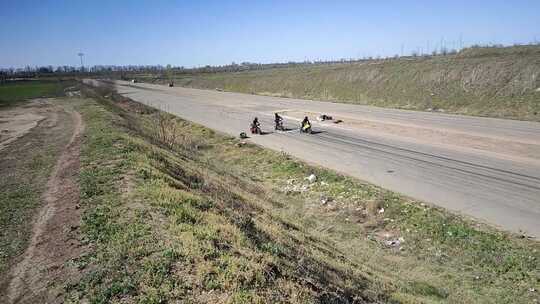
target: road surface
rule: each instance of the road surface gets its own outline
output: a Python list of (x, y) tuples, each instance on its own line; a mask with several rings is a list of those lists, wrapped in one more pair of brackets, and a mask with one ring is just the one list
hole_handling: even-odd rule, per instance
[[(262, 123), (262, 131), (268, 131), (268, 135), (254, 136), (249, 140), (266, 147), (286, 152), (309, 162), (324, 166), (414, 198), (437, 205), (458, 213), (464, 214), (506, 230), (525, 233), (540, 238), (540, 123), (378, 108), (374, 107), (203, 90), (124, 82), (115, 82), (119, 93), (134, 100), (172, 113), (186, 119), (235, 136), (243, 131), (247, 132), (251, 120), (257, 116)], [(308, 135), (298, 133), (299, 120), (307, 114), (313, 122), (316, 134)], [(286, 132), (273, 132), (273, 112), (280, 112), (285, 118), (285, 126), (293, 130)], [(344, 122), (338, 123), (313, 121), (321, 112)]]

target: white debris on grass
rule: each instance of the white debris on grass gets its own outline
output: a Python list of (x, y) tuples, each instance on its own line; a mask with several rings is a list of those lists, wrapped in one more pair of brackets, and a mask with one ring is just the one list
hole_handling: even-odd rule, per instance
[(301, 193), (307, 191), (309, 187), (309, 185), (305, 184), (296, 184), (295, 185), (296, 181), (295, 179), (290, 179), (286, 181), (286, 185), (287, 184), (284, 189), (286, 193), (290, 193), (297, 192)]
[(317, 179), (317, 177), (313, 174), (312, 174), (306, 178), (310, 183), (314, 183)]
[(321, 203), (322, 205), (326, 205), (327, 203), (332, 202), (333, 199), (331, 197), (323, 196), (321, 199)]

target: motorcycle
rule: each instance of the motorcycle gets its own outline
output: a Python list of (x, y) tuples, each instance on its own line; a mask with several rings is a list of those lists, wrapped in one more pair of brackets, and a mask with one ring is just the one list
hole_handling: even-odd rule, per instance
[(311, 134), (312, 132), (311, 124), (309, 123), (306, 124), (302, 126), (301, 125), (300, 132), (303, 133)]
[(262, 132), (260, 128), (260, 126), (252, 124), (251, 125), (250, 130), (252, 134), (259, 134), (259, 136)]
[(276, 121), (275, 124), (275, 130), (284, 131), (285, 131), (285, 129), (283, 125), (283, 123), (280, 119), (279, 121)]

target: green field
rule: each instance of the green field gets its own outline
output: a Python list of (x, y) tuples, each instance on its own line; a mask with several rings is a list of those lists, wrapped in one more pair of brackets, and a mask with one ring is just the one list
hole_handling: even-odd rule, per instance
[[(431, 111), (536, 121), (540, 121), (540, 46), (520, 46), (504, 48), (476, 48), (466, 49), (455, 55), (365, 61), (361, 62), (325, 65), (309, 65), (253, 71), (222, 73), (175, 74), (172, 77), (176, 85), (196, 88), (215, 89), (253, 94), (320, 100), (414, 110)], [(163, 75), (140, 75), (134, 77), (144, 82), (165, 83), (169, 81), (169, 76)]]
[(69, 83), (58, 81), (48, 81), (31, 80), (27, 81), (19, 81), (11, 83), (0, 84), (0, 106), (9, 105), (17, 101), (25, 100), (34, 98), (45, 97), (54, 97), (63, 95), (63, 90)]
[[(249, 144), (243, 145), (238, 140), (118, 97), (106, 100), (87, 88), (86, 94), (96, 97), (99, 103), (87, 102), (78, 107), (86, 123), (81, 159), (81, 195), (85, 213), (82, 226), (84, 238), (93, 250), (73, 261), (85, 275), (65, 286), (69, 300), (95, 303), (114, 302), (166, 303), (181, 300), (187, 303), (359, 303), (368, 302), (413, 303), (529, 303), (536, 298), (540, 280), (540, 247), (536, 242), (498, 231), (374, 186), (318, 167), (310, 166), (285, 154), (271, 151)], [(318, 178), (316, 182), (309, 184), (304, 178), (313, 172)], [(386, 243), (398, 240), (399, 245)]]

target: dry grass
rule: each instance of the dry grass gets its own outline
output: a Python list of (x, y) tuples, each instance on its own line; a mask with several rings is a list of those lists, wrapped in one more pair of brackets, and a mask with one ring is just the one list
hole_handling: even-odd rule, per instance
[[(149, 110), (140, 111), (140, 105), (126, 101), (102, 100), (102, 107), (91, 103), (81, 109), (87, 120), (88, 129), (81, 183), (84, 199), (90, 210), (85, 217), (84, 226), (89, 241), (97, 248), (92, 255), (75, 261), (88, 271), (81, 283), (67, 287), (72, 301), (88, 300), (95, 302), (172, 302), (178, 300), (199, 303), (350, 303), (358, 302), (451, 303), (491, 302), (496, 303), (529, 303), (538, 295), (529, 288), (538, 289), (540, 252), (537, 243), (480, 226), (436, 208), (425, 206), (374, 186), (320, 168), (309, 166), (285, 154), (265, 150), (250, 144), (239, 147), (236, 140), (180, 119), (164, 124), (190, 140), (177, 140), (172, 146), (155, 132), (157, 112)], [(133, 174), (134, 192), (123, 197), (117, 192), (126, 174)], [(314, 172), (319, 180), (311, 185), (303, 179)], [(399, 246), (386, 246), (386, 240), (404, 239)], [(323, 206), (321, 197), (330, 198)], [(196, 150), (190, 142), (199, 142)]]
[[(442, 111), (454, 113), (526, 120), (540, 121), (540, 46), (520, 46), (499, 49), (489, 48), (467, 49), (455, 55), (431, 57), (423, 57), (394, 60), (375, 60), (350, 64), (319, 65), (228, 73), (178, 74), (174, 79), (175, 85), (215, 90), (215, 88), (244, 93), (371, 105), (385, 107), (429, 111)], [(153, 76), (141, 75), (139, 80), (153, 82)]]

